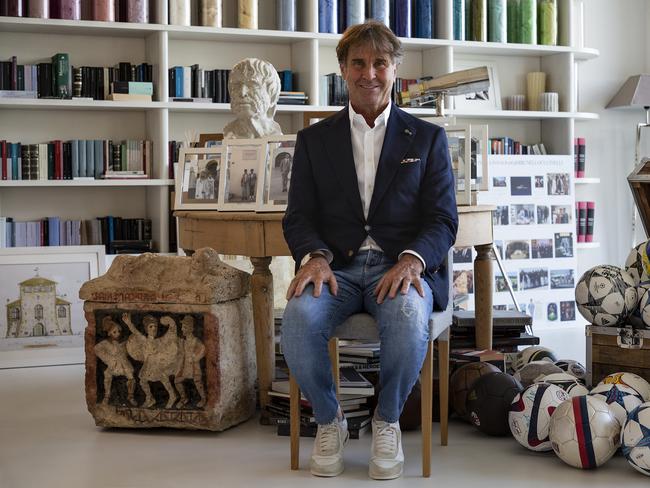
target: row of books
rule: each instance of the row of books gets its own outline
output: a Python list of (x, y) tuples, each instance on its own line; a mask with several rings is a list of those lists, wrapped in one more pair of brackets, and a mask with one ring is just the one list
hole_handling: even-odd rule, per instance
[(574, 139), (574, 165), (575, 175), (577, 178), (581, 178), (585, 177), (586, 153), (586, 141), (584, 137), (579, 137)]
[(348, 98), (348, 91), (347, 86), (341, 75), (334, 73), (320, 76), (319, 81), (319, 89), (320, 103), (324, 105), (333, 106), (343, 106), (347, 104)]
[(595, 219), (595, 202), (591, 201), (576, 201), (576, 230), (577, 242), (593, 242), (594, 227)]
[(33, 144), (13, 143), (0, 139), (0, 180), (68, 180), (82, 178), (98, 179), (125, 178), (148, 178), (148, 172), (152, 162), (152, 142), (147, 140), (130, 140), (122, 141), (100, 140), (74, 140), (66, 141), (56, 140), (45, 143)]
[(29, 98), (91, 98), (97, 100), (110, 100), (115, 82), (141, 82), (151, 95), (153, 91), (153, 74), (152, 65), (144, 63), (138, 65), (127, 62), (121, 62), (112, 67), (71, 66), (68, 53), (58, 53), (51, 57), (51, 62), (46, 62), (29, 65), (18, 64), (17, 56), (13, 56), (7, 61), (0, 61), (0, 97)]
[(0, 217), (0, 248), (78, 245), (105, 245), (108, 253), (124, 252), (126, 248), (133, 252), (144, 252), (152, 250), (152, 235), (151, 220), (142, 218), (125, 218), (110, 216), (87, 220), (63, 219), (59, 217), (48, 217), (43, 219), (30, 221), (16, 221), (10, 217)]
[(499, 137), (495, 138), (490, 138), (488, 146), (488, 154), (499, 155), (546, 155), (547, 153), (544, 143), (540, 143), (529, 145), (524, 144), (509, 137)]
[[(76, 20), (82, 20), (81, 0), (30, 0), (26, 2), (22, 0), (0, 0), (0, 16), (29, 17), (34, 18)], [(111, 3), (104, 0), (92, 0), (87, 3), (88, 20), (148, 23), (149, 19), (149, 2), (129, 2), (125, 0), (117, 0)]]
[(218, 103), (230, 103), (230, 98), (228, 87), (228, 82), (230, 74), (230, 69), (221, 69), (207, 70), (200, 68), (198, 64), (188, 66), (174, 66), (168, 70), (169, 92), (170, 101), (194, 101)]
[(384, 23), (399, 37), (430, 38), (435, 37), (434, 20), (435, 0), (399, 0), (395, 1), (387, 0), (373, 0), (369, 2), (362, 0), (319, 0), (318, 4), (319, 24), (319, 33), (343, 33), (346, 28), (356, 24), (362, 23), (367, 19), (375, 19)]

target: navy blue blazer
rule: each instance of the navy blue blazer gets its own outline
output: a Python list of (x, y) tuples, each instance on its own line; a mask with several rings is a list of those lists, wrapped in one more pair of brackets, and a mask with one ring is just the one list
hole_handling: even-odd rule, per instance
[(318, 249), (329, 249), (333, 255), (332, 270), (340, 269), (348, 264), (369, 234), (389, 257), (396, 260), (401, 251), (409, 249), (419, 253), (427, 263), (424, 278), (432, 289), (435, 309), (442, 310), (447, 306), (449, 281), (445, 267), (440, 268), (456, 238), (458, 223), (454, 183), (445, 131), (441, 128), (410, 115), (393, 104), (388, 121), (367, 220), (364, 216), (353, 156), (348, 107), (320, 122), (298, 132), (292, 169), (287, 208), (283, 221), (284, 236), (298, 266), (306, 254)]

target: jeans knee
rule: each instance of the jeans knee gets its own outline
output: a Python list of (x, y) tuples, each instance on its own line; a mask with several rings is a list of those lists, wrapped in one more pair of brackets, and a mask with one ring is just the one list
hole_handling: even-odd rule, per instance
[(431, 302), (425, 297), (420, 296), (412, 287), (406, 295), (399, 294), (393, 299), (388, 298), (382, 305), (386, 305), (385, 309), (381, 311), (382, 315), (383, 328), (385, 333), (394, 334), (404, 339), (412, 337), (418, 340), (428, 340), (429, 332), (428, 322), (432, 307)]

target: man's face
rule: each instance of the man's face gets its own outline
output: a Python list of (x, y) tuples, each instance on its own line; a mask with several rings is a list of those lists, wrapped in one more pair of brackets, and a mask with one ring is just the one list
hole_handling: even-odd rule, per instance
[(351, 47), (348, 53), (346, 63), (340, 66), (343, 77), (347, 83), (350, 101), (352, 105), (360, 110), (368, 109), (375, 110), (384, 106), (389, 102), (392, 88), (396, 75), (397, 66), (388, 54), (378, 52), (368, 45), (358, 45)]
[(231, 107), (234, 113), (240, 118), (262, 117), (265, 116), (269, 108), (270, 102), (268, 94), (263, 82), (259, 76), (254, 76), (249, 79), (244, 79), (241, 74), (235, 73), (230, 82)]

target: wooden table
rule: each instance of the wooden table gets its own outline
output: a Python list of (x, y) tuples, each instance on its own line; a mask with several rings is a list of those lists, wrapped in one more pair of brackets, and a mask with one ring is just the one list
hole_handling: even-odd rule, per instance
[[(178, 218), (179, 232), (179, 247), (187, 251), (192, 251), (208, 246), (223, 254), (248, 256), (253, 264), (252, 285), (252, 295), (260, 402), (262, 406), (266, 406), (275, 368), (273, 308), (273, 279), (269, 267), (272, 256), (289, 256), (290, 252), (283, 237), (281, 222), (283, 213), (243, 213), (208, 211), (177, 211), (173, 214)], [(474, 263), (474, 278), (476, 321), (476, 344), (478, 349), (490, 349), (492, 345), (492, 294), (493, 290), (492, 267), (492, 212), (496, 207), (484, 206), (459, 207), (459, 228), (455, 247), (473, 246), (478, 253)]]

